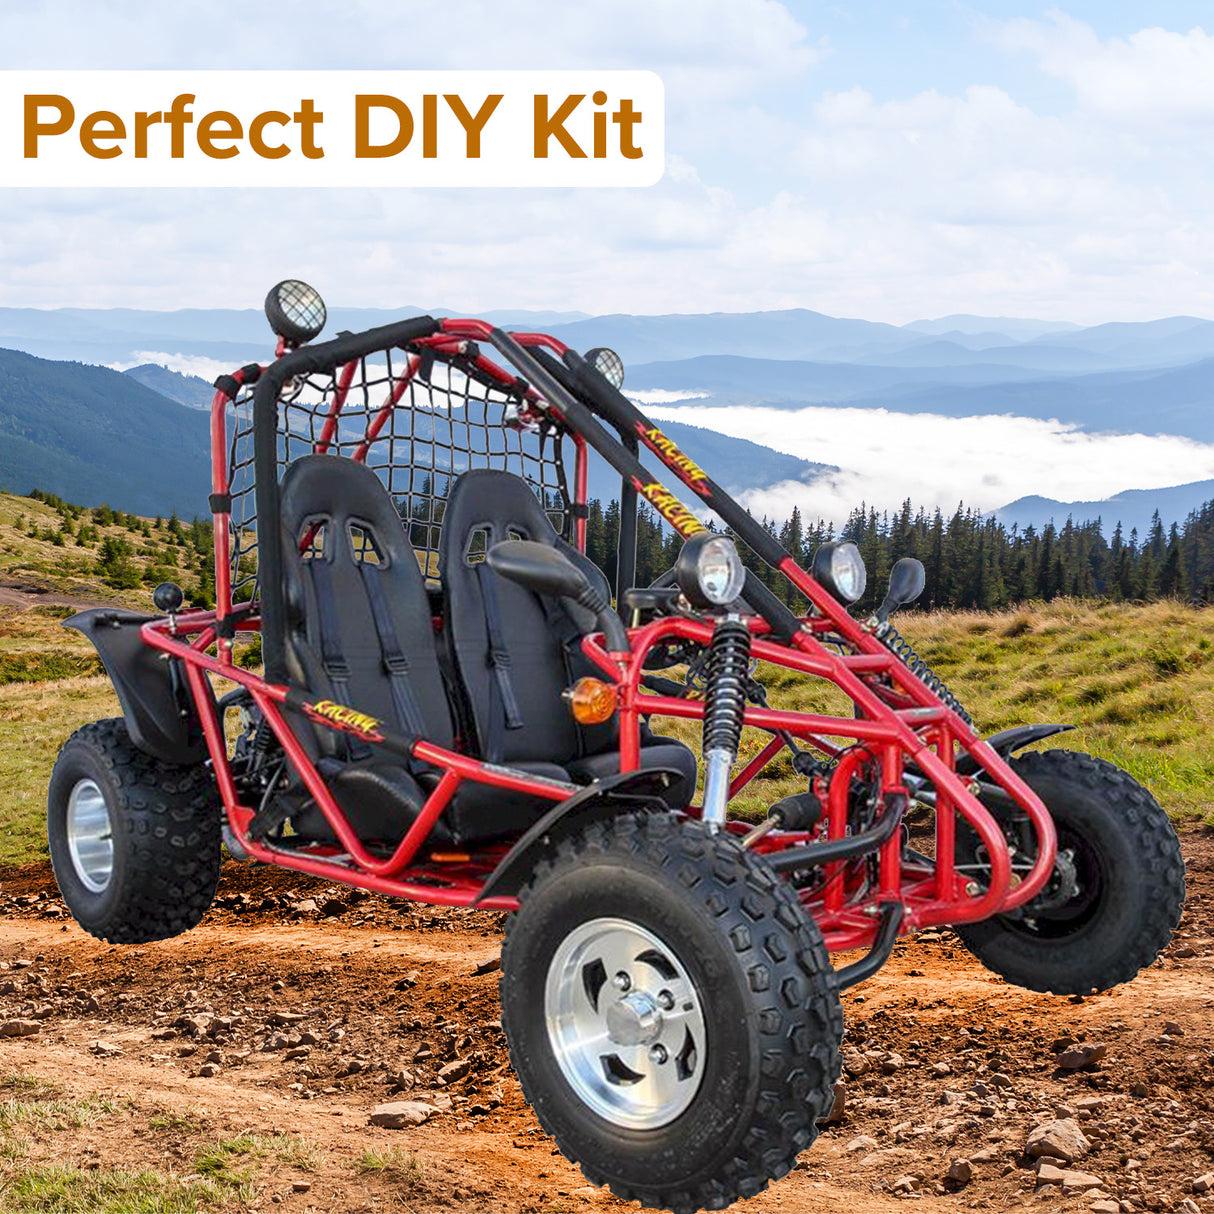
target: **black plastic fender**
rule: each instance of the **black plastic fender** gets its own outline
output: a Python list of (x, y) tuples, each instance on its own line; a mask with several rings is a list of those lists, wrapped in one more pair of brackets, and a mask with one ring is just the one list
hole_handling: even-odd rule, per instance
[(478, 903), (490, 897), (516, 894), (529, 878), (536, 857), (549, 846), (552, 838), (602, 818), (630, 812), (670, 812), (660, 792), (682, 777), (676, 770), (661, 768), (653, 769), (617, 774), (593, 782), (554, 806), (519, 838), (489, 876), (477, 899)]
[[(1036, 742), (1063, 732), (1073, 730), (1076, 726), (1069, 724), (1047, 723), (1013, 727), (991, 736), (986, 741), (1002, 758), (1006, 758), (1016, 751)], [(972, 775), (978, 771), (978, 764), (969, 754), (965, 754), (957, 762), (956, 769), (959, 774)]]
[(205, 743), (195, 714), (189, 707), (169, 657), (144, 644), (140, 632), (142, 625), (155, 618), (118, 608), (97, 608), (80, 612), (63, 621), (63, 626), (81, 632), (93, 643), (114, 686), (131, 739), (140, 749), (165, 762), (183, 766), (201, 762), (206, 756)]

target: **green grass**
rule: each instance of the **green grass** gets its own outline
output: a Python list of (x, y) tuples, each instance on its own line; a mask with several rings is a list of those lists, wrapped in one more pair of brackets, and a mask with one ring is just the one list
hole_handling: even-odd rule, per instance
[(998, 614), (940, 613), (907, 616), (899, 625), (924, 659), (946, 679), (986, 734), (1020, 724), (1047, 721), (1073, 723), (1077, 729), (1043, 744), (1086, 751), (1116, 764), (1147, 785), (1174, 816), (1209, 815), (1214, 801), (1214, 753), (1207, 739), (1214, 716), (1214, 613), (1171, 602), (1140, 605), (1059, 600)]
[(200, 1174), (212, 1176), (230, 1183), (243, 1183), (250, 1179), (254, 1170), (247, 1166), (237, 1166), (238, 1162), (256, 1159), (271, 1159), (309, 1172), (320, 1167), (324, 1160), (324, 1154), (320, 1149), (302, 1139), (282, 1134), (265, 1135), (247, 1131), (232, 1138), (220, 1140), (197, 1155), (194, 1165)]
[(118, 1168), (81, 1169), (64, 1163), (45, 1163), (22, 1168), (21, 1172), (0, 1177), (0, 1211), (4, 1214), (191, 1214), (200, 1209), (231, 1210), (238, 1204), (247, 1205), (254, 1197), (253, 1189), (245, 1184), (232, 1185), (211, 1177), (180, 1177), (151, 1168), (129, 1170)]
[(5, 790), (5, 811), (0, 822), (0, 863), (23, 863), (47, 857), (45, 807), (50, 773), (60, 746), (77, 727), (92, 720), (120, 715), (120, 707), (109, 681), (103, 676), (80, 676), (49, 682), (0, 684), (0, 782)]
[(58, 1085), (21, 1072), (0, 1074), (0, 1159), (0, 1214), (184, 1214), (201, 1209), (230, 1209), (236, 1200), (245, 1205), (255, 1194), (244, 1178), (199, 1175), (183, 1178), (151, 1168), (133, 1170), (111, 1167), (80, 1168), (63, 1162), (34, 1158), (36, 1143), (46, 1143), (54, 1133), (92, 1126), (128, 1107), (106, 1096), (67, 1097)]
[(120, 1105), (110, 1098), (96, 1095), (78, 1099), (65, 1096), (59, 1086), (24, 1073), (10, 1072), (0, 1076), (0, 1142), (9, 1142), (18, 1128), (35, 1132), (92, 1126), (107, 1116), (119, 1111)]
[(397, 1146), (383, 1152), (368, 1148), (362, 1152), (356, 1164), (357, 1170), (364, 1174), (376, 1174), (399, 1185), (410, 1186), (420, 1181), (422, 1173), (420, 1165), (415, 1154)]

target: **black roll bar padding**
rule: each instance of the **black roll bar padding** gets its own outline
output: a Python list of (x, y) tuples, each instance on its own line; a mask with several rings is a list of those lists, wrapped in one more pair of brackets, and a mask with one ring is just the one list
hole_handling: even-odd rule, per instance
[(772, 868), (779, 874), (865, 855), (877, 850), (889, 840), (900, 824), (907, 804), (907, 796), (902, 793), (891, 793), (886, 796), (886, 810), (876, 825), (865, 831), (839, 839), (829, 840), (800, 847), (789, 848), (781, 852), (765, 856)]
[(268, 366), (257, 383), (253, 399), (255, 497), (258, 538), (258, 585), (266, 681), (280, 683), (287, 682), (285, 609), (283, 585), (283, 559), (279, 509), (277, 435), (280, 390), (287, 380), (302, 375), (332, 371), (351, 360), (398, 347), (439, 332), (439, 322), (426, 315), (297, 349)]
[(783, 603), (773, 593), (752, 570), (746, 569), (742, 596), (770, 625), (777, 639), (787, 641), (802, 628), (801, 620)]
[[(634, 433), (656, 427), (626, 397), (575, 351), (569, 350), (564, 357), (573, 372), (577, 390), (591, 401), (595, 411), (623, 432)], [(705, 475), (697, 495), (765, 562), (775, 568), (791, 555), (772, 536), (710, 478)]]
[[(621, 594), (636, 583), (638, 520), (638, 492), (631, 479), (623, 476), (621, 484), (619, 537), (617, 547), (616, 585), (615, 590), (617, 603), (621, 601)], [(621, 441), (628, 454), (639, 463), (639, 443), (635, 435), (621, 430)]]
[(873, 943), (868, 953), (858, 961), (838, 970), (836, 975), (839, 988), (846, 989), (869, 978), (884, 966), (897, 940), (905, 912), (905, 904), (895, 901), (882, 903), (879, 923)]
[[(361, 714), (366, 720), (374, 722), (374, 739), (365, 731), (350, 727), (343, 730), (334, 725), (338, 732), (344, 732), (372, 741), (408, 761), (413, 755), (413, 749), (419, 739), (417, 735), (386, 725), (383, 721)], [(292, 684), (287, 684), (283, 704), (285, 708), (305, 714), (311, 712), (313, 718), (319, 716), (324, 719), (323, 715), (317, 712), (317, 698), (315, 694)], [(335, 705), (346, 711), (347, 705)], [(358, 713), (358, 709), (350, 709), (351, 712)]]
[[(564, 359), (573, 372), (577, 389), (602, 406), (593, 410), (564, 386), (565, 376), (557, 375), (506, 331), (494, 328), (489, 341), (519, 367), (524, 368), (535, 387), (624, 479), (626, 489), (633, 478), (640, 483), (652, 481), (652, 475), (624, 445), (628, 436), (636, 432), (635, 422), (646, 427), (649, 423), (637, 410), (575, 351), (568, 350)], [(716, 511), (759, 556), (774, 567), (789, 556), (772, 537), (712, 482), (706, 480), (707, 490), (699, 495), (706, 505)], [(780, 638), (787, 640), (801, 628), (800, 620), (747, 570), (746, 589), (748, 601), (752, 587), (757, 598), (751, 602)], [(596, 412), (620, 432), (622, 441), (612, 437), (595, 418)], [(594, 390), (600, 386), (609, 395), (604, 406)], [(621, 501), (621, 540), (627, 514)], [(745, 519), (745, 530), (733, 525), (732, 518)], [(755, 532), (763, 538), (761, 549), (750, 537)]]

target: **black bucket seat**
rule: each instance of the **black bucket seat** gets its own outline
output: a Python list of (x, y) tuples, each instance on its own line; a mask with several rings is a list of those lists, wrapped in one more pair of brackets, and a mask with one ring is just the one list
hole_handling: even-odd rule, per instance
[[(439, 554), (439, 574), (443, 594), (446, 643), (481, 758), (584, 784), (619, 771), (617, 720), (598, 726), (579, 726), (561, 696), (579, 676), (598, 673), (576, 646), (578, 637), (597, 630), (593, 615), (571, 602), (543, 597), (492, 572), (482, 554), (498, 542), (516, 538), (553, 545), (574, 562), (609, 599), (606, 577), (590, 560), (560, 538), (530, 485), (510, 472), (478, 468), (459, 475), (449, 493), (443, 518)], [(697, 768), (694, 753), (680, 742), (651, 734), (647, 727), (642, 730), (641, 768), (668, 768), (680, 773), (664, 795), (671, 807), (685, 808), (695, 791)]]
[[(404, 731), (450, 749), (456, 746), (456, 721), (440, 662), (431, 605), (419, 563), (391, 496), (372, 470), (345, 457), (303, 456), (284, 471), (280, 493), (288, 622), (288, 665), (291, 677), (315, 695), (355, 707)], [(395, 843), (403, 836), (437, 781), (437, 770), (422, 763), (408, 764), (397, 755), (346, 734), (315, 726), (296, 713), (291, 723), (361, 840)], [(433, 832), (435, 841), (471, 842), (522, 832), (550, 807), (553, 801), (465, 781)], [(334, 832), (305, 790), (297, 788), (279, 799), (298, 835), (306, 839), (332, 841)], [(548, 764), (521, 764), (524, 769), (565, 779), (565, 772)]]

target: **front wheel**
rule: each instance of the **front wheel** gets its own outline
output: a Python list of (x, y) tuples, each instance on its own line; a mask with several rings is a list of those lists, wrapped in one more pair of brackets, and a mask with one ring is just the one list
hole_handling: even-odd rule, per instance
[(541, 862), (508, 925), (502, 951), (501, 1005), (511, 1060), (540, 1123), (591, 1181), (643, 1206), (685, 1211), (722, 1208), (740, 1197), (751, 1197), (786, 1172), (817, 1134), (816, 1124), (831, 1108), (843, 1024), (837, 985), (819, 930), (792, 893), (767, 866), (725, 835), (712, 835), (702, 824), (659, 814), (621, 817), (592, 825), (557, 846), (551, 858)]
[(56, 880), (68, 909), (81, 927), (96, 937), (114, 943), (143, 943), (175, 936), (197, 925), (211, 904), (219, 878), (221, 817), (218, 792), (211, 770), (203, 765), (172, 766), (150, 756), (133, 744), (122, 718), (99, 721), (79, 728), (62, 747), (53, 770), (48, 795), (48, 843)]
[[(966, 947), (988, 968), (1020, 987), (1057, 994), (1087, 994), (1129, 981), (1151, 964), (1167, 945), (1180, 918), (1185, 895), (1184, 865), (1176, 832), (1161, 806), (1141, 784), (1112, 764), (1078, 752), (1055, 750), (1021, 755), (1011, 765), (1045, 803), (1057, 828), (1059, 859), (1051, 878), (1039, 896), (1013, 914), (954, 927)], [(994, 810), (1025, 868), (1030, 865), (1034, 854), (1033, 834), (1022, 815), (1009, 816)], [(982, 851), (971, 831), (958, 831), (958, 862), (981, 865)]]

